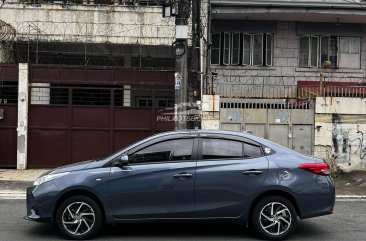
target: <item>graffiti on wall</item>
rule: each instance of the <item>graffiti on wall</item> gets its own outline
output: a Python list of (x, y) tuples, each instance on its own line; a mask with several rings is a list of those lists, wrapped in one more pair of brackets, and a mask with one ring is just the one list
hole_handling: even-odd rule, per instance
[(332, 114), (332, 156), (336, 159), (337, 163), (352, 165), (353, 161), (360, 163), (366, 162), (366, 141), (364, 137), (364, 131), (362, 131), (359, 124), (343, 124), (338, 114)]

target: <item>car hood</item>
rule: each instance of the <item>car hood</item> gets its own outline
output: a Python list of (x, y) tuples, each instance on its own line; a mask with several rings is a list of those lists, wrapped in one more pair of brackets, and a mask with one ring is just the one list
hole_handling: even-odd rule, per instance
[(68, 165), (62, 166), (52, 170), (50, 170), (47, 174), (53, 173), (52, 174), (64, 172), (68, 172), (80, 170), (87, 168), (94, 160), (90, 160), (86, 161), (75, 163)]

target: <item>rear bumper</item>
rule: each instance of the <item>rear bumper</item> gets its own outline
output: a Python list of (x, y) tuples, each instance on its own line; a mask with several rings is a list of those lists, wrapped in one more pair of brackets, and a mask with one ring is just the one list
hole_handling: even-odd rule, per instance
[(298, 194), (299, 198), (298, 202), (301, 210), (300, 214), (300, 218), (303, 219), (320, 216), (332, 214), (334, 209), (335, 201), (335, 190), (333, 182), (330, 177), (318, 176), (318, 180), (317, 180), (316, 184), (307, 190), (309, 192)]

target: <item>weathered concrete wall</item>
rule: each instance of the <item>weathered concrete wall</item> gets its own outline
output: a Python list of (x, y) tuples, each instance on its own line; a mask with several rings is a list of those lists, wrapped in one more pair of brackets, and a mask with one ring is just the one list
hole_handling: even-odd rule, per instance
[(325, 80), (337, 82), (362, 82), (365, 76), (366, 64), (366, 27), (365, 33), (361, 39), (361, 69), (348, 69), (344, 68), (334, 69), (310, 68), (299, 68), (299, 37), (296, 32), (296, 22), (278, 22), (276, 32), (274, 35), (273, 66), (268, 67), (264, 66), (211, 66), (211, 70), (218, 73), (217, 77), (215, 81), (217, 87), (215, 94), (230, 97), (267, 97), (272, 98), (288, 96), (289, 97), (296, 97), (297, 93), (296, 81), (320, 81), (320, 74), (324, 71)]
[(220, 107), (220, 96), (216, 95), (203, 95), (202, 98), (202, 116), (201, 123), (202, 129), (205, 129), (216, 130), (220, 129), (220, 111), (219, 113)]
[(43, 5), (9, 4), (4, 3), (0, 9), (0, 19), (8, 23), (16, 29), (16, 39), (26, 41), (29, 39), (43, 41), (79, 42), (100, 43), (134, 44), (151, 45), (171, 45), (175, 36), (174, 18), (162, 18), (162, 11), (161, 7), (144, 6), (109, 6), (91, 5), (85, 6), (69, 5), (65, 6), (59, 5)]
[(366, 168), (366, 140), (363, 135), (366, 134), (366, 100), (358, 98), (342, 98), (338, 97), (328, 98), (317, 97), (316, 102), (315, 127), (315, 155), (329, 160), (334, 159), (337, 164), (344, 170), (353, 170)]
[(315, 109), (316, 113), (321, 114), (347, 114), (362, 115), (366, 115), (366, 100), (363, 98), (358, 98), (336, 97), (328, 97), (324, 98), (319, 96), (316, 100), (316, 105)]
[(27, 146), (28, 138), (28, 110), (29, 102), (28, 104), (29, 96), (28, 98), (29, 73), (28, 64), (20, 63), (19, 65), (18, 100), (18, 110), (17, 133), (17, 169), (27, 169), (27, 150), (28, 144)]

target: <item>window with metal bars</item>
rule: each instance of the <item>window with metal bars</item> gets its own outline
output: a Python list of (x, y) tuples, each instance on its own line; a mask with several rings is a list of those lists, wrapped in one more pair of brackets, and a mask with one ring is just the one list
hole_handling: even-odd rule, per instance
[(299, 36), (299, 67), (329, 68), (335, 69), (336, 68), (360, 68), (360, 48), (361, 42), (360, 38), (356, 37), (349, 37), (331, 36), (327, 35), (321, 36), (308, 35), (304, 36)]
[(273, 66), (273, 34), (267, 33), (262, 33), (256, 34), (235, 32), (235, 33), (224, 32), (222, 33), (213, 33), (211, 39), (212, 43), (211, 48), (211, 65), (235, 65), (258, 66)]

